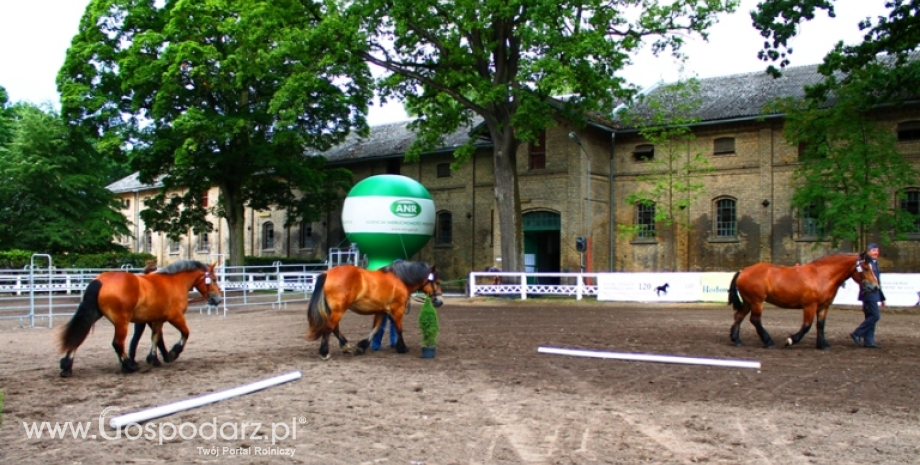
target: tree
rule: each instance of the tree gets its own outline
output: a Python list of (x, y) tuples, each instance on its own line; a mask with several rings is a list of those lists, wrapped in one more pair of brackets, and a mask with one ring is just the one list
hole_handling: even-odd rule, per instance
[(7, 92), (4, 87), (0, 86), (0, 152), (12, 142), (12, 136), (13, 116)]
[(865, 81), (856, 79), (836, 90), (834, 106), (826, 107), (803, 101), (786, 100), (779, 105), (779, 111), (786, 114), (785, 137), (790, 144), (801, 148), (799, 163), (793, 174), (794, 190), (792, 206), (800, 216), (806, 216), (818, 226), (813, 232), (820, 240), (830, 240), (835, 249), (844, 241), (849, 241), (854, 251), (865, 250), (870, 234), (881, 232), (883, 241), (899, 238), (914, 230), (916, 217), (908, 212), (890, 208), (893, 194), (904, 195), (904, 188), (915, 184), (919, 173), (896, 148), (896, 136), (891, 129), (873, 119), (873, 107), (864, 96), (873, 90), (862, 85)]
[(98, 175), (104, 162), (91, 143), (74, 138), (56, 113), (28, 104), (19, 103), (10, 107), (13, 115), (11, 142), (0, 150), (0, 249), (19, 249), (53, 253), (97, 253), (124, 249), (113, 242), (114, 236), (130, 234), (118, 203), (106, 186), (105, 178)]
[[(654, 210), (653, 221), (671, 229), (671, 243), (674, 271), (680, 270), (678, 243), (681, 229), (688, 232), (692, 226), (689, 209), (693, 202), (703, 194), (705, 186), (701, 176), (712, 171), (707, 159), (701, 152), (691, 153), (692, 141), (696, 139), (690, 126), (699, 120), (693, 115), (702, 103), (698, 95), (700, 82), (694, 80), (666, 85), (649, 95), (641, 96), (638, 104), (623, 115), (622, 119), (625, 124), (639, 128), (639, 134), (654, 146), (654, 154), (646, 168), (649, 173), (637, 177), (639, 189), (626, 196), (626, 202), (633, 206), (642, 205)], [(642, 224), (619, 225), (620, 230), (632, 238), (643, 233)]]
[[(641, 0), (452, 0), (355, 0), (349, 3), (347, 21), (366, 37), (371, 47), (361, 56), (386, 71), (379, 83), (383, 98), (401, 98), (417, 119), (412, 123), (419, 136), (408, 156), (414, 157), (424, 149), (436, 146), (443, 136), (479, 117), (492, 143), (496, 203), (499, 221), (503, 267), (506, 271), (523, 270), (522, 227), (516, 156), (520, 143), (535, 140), (538, 134), (553, 123), (559, 110), (551, 98), (576, 88), (577, 94), (565, 99), (561, 114), (579, 126), (590, 112), (610, 115), (615, 106), (636, 91), (616, 75), (643, 44), (644, 38), (653, 38), (653, 51), (671, 50), (677, 55), (686, 33), (704, 34), (718, 13), (735, 10), (736, 0), (679, 0), (668, 2)], [(465, 162), (473, 152), (472, 142), (455, 153), (455, 164)]]
[[(883, 241), (913, 230), (915, 218), (903, 211), (892, 211), (890, 200), (892, 193), (903, 195), (903, 188), (915, 183), (917, 172), (895, 148), (894, 134), (873, 121), (880, 105), (901, 105), (917, 98), (920, 87), (920, 61), (913, 59), (920, 41), (920, 1), (893, 0), (886, 2), (889, 16), (863, 20), (858, 26), (865, 32), (863, 42), (853, 45), (837, 44), (825, 57), (818, 70), (824, 77), (822, 82), (805, 88), (806, 98), (800, 102), (785, 101), (777, 103), (777, 110), (787, 114), (786, 137), (789, 142), (804, 149), (795, 177), (797, 183), (792, 205), (802, 213), (806, 212), (820, 225), (819, 236), (831, 240), (835, 247), (843, 240), (851, 241), (854, 250), (863, 250), (870, 232), (884, 232)], [(834, 17), (833, 0), (781, 0), (758, 4), (759, 10), (752, 12), (752, 19), (764, 37), (770, 38), (759, 55), (764, 61), (778, 61), (781, 68), (789, 64), (791, 51), (786, 44), (796, 34), (798, 23), (812, 19), (819, 9)], [(767, 71), (777, 76), (782, 72), (771, 65)]]
[[(205, 219), (209, 211), (228, 221), (230, 264), (241, 265), (244, 253), (244, 209), (287, 209), (287, 224), (317, 220), (321, 213), (334, 207), (340, 192), (350, 181), (350, 173), (341, 169), (325, 169), (325, 158), (307, 154), (324, 151), (344, 139), (352, 129), (366, 131), (365, 111), (373, 91), (368, 66), (353, 53), (364, 45), (331, 20), (320, 24), (316, 18), (330, 14), (335, 5), (303, 0), (268, 2), (257, 0), (215, 0), (190, 2), (122, 0), (93, 0), (88, 6), (58, 78), (63, 114), (69, 123), (100, 139), (100, 144), (111, 157), (127, 154), (143, 183), (162, 182), (163, 188), (141, 216), (151, 229), (165, 231), (174, 239), (190, 230), (196, 233), (209, 231), (213, 226)], [(210, 210), (202, 205), (202, 194), (215, 185), (221, 190), (217, 205)]]

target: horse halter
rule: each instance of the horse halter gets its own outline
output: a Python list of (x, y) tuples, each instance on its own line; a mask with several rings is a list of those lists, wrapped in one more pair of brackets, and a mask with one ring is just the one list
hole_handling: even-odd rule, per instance
[(441, 291), (440, 286), (438, 282), (436, 273), (432, 268), (427, 276), (426, 285), (431, 284), (432, 293), (428, 295), (432, 300), (435, 307), (440, 307), (443, 303), (440, 297), (443, 293)]

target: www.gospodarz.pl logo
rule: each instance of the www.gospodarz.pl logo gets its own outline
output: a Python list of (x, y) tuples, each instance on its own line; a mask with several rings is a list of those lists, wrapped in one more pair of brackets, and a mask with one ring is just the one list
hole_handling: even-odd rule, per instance
[[(298, 419), (292, 417), (290, 422), (271, 423), (270, 435), (259, 434), (263, 423), (259, 422), (227, 422), (218, 424), (216, 417), (212, 417), (211, 421), (200, 424), (185, 422), (178, 425), (171, 422), (148, 422), (143, 425), (135, 422), (130, 422), (111, 429), (106, 427), (106, 415), (120, 411), (118, 407), (111, 406), (105, 408), (99, 416), (96, 434), (92, 431), (92, 422), (22, 422), (27, 436), (31, 439), (39, 439), (46, 437), (54, 439), (71, 437), (77, 439), (95, 439), (99, 437), (108, 440), (115, 440), (123, 438), (130, 440), (138, 440), (142, 438), (149, 441), (155, 441), (160, 444), (180, 438), (184, 440), (200, 439), (209, 440), (221, 439), (232, 440), (270, 441), (273, 446), (279, 440), (296, 439)], [(303, 417), (300, 422), (306, 422)]]

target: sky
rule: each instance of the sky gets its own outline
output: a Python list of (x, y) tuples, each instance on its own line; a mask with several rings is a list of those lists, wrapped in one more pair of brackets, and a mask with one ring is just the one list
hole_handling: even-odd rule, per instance
[[(11, 101), (27, 101), (37, 104), (48, 103), (59, 108), (59, 98), (54, 81), (89, 0), (0, 0), (0, 83), (10, 95)], [(683, 49), (688, 59), (682, 66), (668, 54), (656, 57), (647, 51), (636, 56), (633, 64), (621, 72), (626, 79), (644, 88), (659, 81), (672, 82), (680, 78), (707, 77), (763, 71), (768, 65), (755, 57), (764, 40), (752, 26), (749, 13), (760, 0), (743, 0), (736, 13), (721, 16), (718, 23), (710, 29), (708, 43), (691, 37)], [(793, 66), (819, 63), (836, 42), (857, 43), (863, 38), (857, 26), (858, 21), (868, 16), (887, 15), (883, 0), (836, 0), (837, 17), (832, 19), (822, 12), (813, 20), (803, 24), (797, 37), (791, 42)], [(369, 124), (375, 125), (408, 119), (397, 101), (387, 105), (372, 107), (368, 116)]]

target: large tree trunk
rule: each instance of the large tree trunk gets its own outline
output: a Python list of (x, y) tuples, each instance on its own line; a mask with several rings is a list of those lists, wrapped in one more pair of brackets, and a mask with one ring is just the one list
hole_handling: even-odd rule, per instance
[(523, 251), (522, 247), (523, 235), (516, 161), (517, 144), (509, 124), (505, 124), (502, 129), (490, 127), (494, 150), (495, 197), (499, 220), (502, 263), (501, 267), (502, 271), (523, 271)]
[(228, 225), (228, 233), (229, 245), (227, 265), (232, 266), (243, 266), (245, 254), (245, 225), (244, 206), (237, 190), (225, 185), (221, 187), (221, 201), (224, 213), (224, 217), (227, 221)]

